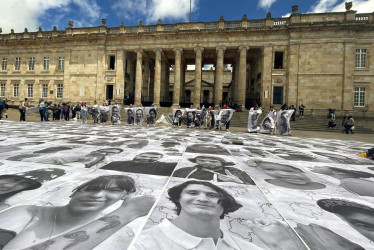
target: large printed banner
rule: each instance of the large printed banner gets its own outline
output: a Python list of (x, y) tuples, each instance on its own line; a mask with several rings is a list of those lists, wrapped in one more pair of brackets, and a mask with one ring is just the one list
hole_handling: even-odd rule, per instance
[(248, 132), (253, 133), (253, 132), (257, 132), (260, 128), (257, 124), (259, 118), (262, 113), (262, 110), (260, 109), (258, 110), (251, 110), (249, 111), (248, 122)]
[(216, 124), (218, 123), (218, 127), (226, 127), (226, 126), (230, 121), (234, 112), (234, 110), (232, 109), (222, 109), (224, 110), (220, 110), (217, 117), (215, 118), (217, 119)]
[(267, 115), (263, 120), (261, 123), (260, 132), (261, 133), (266, 134), (273, 133), (271, 132), (275, 131), (275, 122), (272, 115)]
[(182, 116), (184, 115), (185, 111), (184, 109), (173, 109), (173, 124), (176, 125), (180, 125), (182, 120)]
[[(246, 133), (224, 133), (214, 130), (204, 130), (178, 129), (174, 127), (102, 126), (72, 122), (50, 122), (47, 127), (42, 123), (0, 121), (0, 244), (0, 249), (207, 249), (285, 249), (289, 250), (312, 249), (374, 249), (374, 161), (356, 156), (374, 145), (362, 142), (285, 137), (275, 137), (270, 140), (267, 135)], [(148, 116), (152, 115), (152, 108), (136, 108), (130, 109), (134, 117), (139, 110)], [(228, 121), (231, 115), (222, 110), (217, 115), (217, 121)], [(107, 106), (115, 118), (119, 106)], [(177, 109), (173, 112), (175, 117), (183, 115), (183, 110)], [(285, 118), (292, 113), (282, 111)], [(197, 119), (191, 119), (196, 127)]]
[(277, 123), (280, 136), (281, 135), (290, 135), (291, 133), (290, 123), (290, 119), (294, 110), (281, 110), (277, 112)]
[(157, 120), (157, 114), (158, 108), (156, 107), (145, 107), (145, 115), (147, 119), (147, 121), (146, 119), (148, 125), (155, 125)]

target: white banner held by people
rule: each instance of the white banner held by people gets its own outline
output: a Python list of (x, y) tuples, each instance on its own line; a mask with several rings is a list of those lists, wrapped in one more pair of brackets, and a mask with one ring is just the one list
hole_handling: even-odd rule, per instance
[(126, 121), (127, 125), (134, 125), (134, 108), (125, 108), (126, 117)]
[(121, 118), (120, 114), (121, 110), (121, 106), (119, 105), (111, 105), (109, 106), (110, 108), (111, 118), (111, 122), (113, 125), (116, 124), (120, 124), (121, 122)]
[(156, 124), (157, 118), (158, 108), (156, 107), (145, 107), (145, 114), (147, 119), (147, 123), (148, 125), (152, 125)]
[(226, 126), (228, 122), (230, 122), (231, 119), (234, 111), (233, 109), (222, 109), (224, 110), (220, 110), (220, 111), (217, 118), (218, 120), (218, 126), (221, 127)]
[(277, 121), (279, 133), (281, 135), (291, 135), (290, 122), (290, 120), (291, 116), (294, 111), (295, 110), (279, 110), (277, 114)]
[(258, 110), (251, 110), (249, 111), (248, 122), (248, 132), (252, 133), (257, 132), (260, 128), (257, 124), (259, 118), (262, 113), (262, 110), (260, 109), (256, 109)]
[(176, 125), (180, 125), (181, 120), (183, 115), (184, 115), (185, 111), (184, 109), (173, 109), (173, 124)]
[(187, 127), (195, 127), (195, 123), (196, 109), (191, 109), (187, 108), (186, 111), (186, 121)]
[(144, 119), (144, 108), (142, 107), (138, 107), (134, 108), (134, 124), (137, 125), (142, 126)]
[(262, 123), (261, 121), (260, 133), (268, 134), (273, 132), (275, 128), (275, 122), (272, 116), (268, 115), (263, 119)]

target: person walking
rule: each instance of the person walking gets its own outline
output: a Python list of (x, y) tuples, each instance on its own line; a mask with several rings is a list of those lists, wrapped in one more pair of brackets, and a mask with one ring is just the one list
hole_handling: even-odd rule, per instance
[(83, 123), (87, 123), (87, 117), (88, 107), (86, 106), (86, 102), (83, 101), (81, 104), (81, 109), (80, 114), (82, 122)]
[(350, 116), (352, 115), (348, 116), (345, 127), (345, 133), (347, 134), (352, 133), (350, 134), (354, 134), (353, 130), (355, 129), (355, 122), (352, 116)]
[(45, 100), (41, 98), (39, 101), (39, 111), (41, 122), (45, 121), (45, 116), (46, 106), (44, 101)]

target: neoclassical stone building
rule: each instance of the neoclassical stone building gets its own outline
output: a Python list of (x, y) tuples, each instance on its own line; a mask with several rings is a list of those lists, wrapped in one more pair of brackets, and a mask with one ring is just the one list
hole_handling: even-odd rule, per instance
[(14, 104), (26, 97), (36, 102), (42, 97), (53, 102), (102, 101), (109, 99), (119, 102), (160, 106), (167, 106), (212, 104), (216, 106), (228, 101), (247, 108), (258, 102), (264, 107), (285, 103), (299, 105), (303, 102), (308, 108), (323, 109), (331, 108), (361, 112), (374, 111), (374, 13), (358, 14), (347, 5), (345, 12), (314, 14), (297, 14), (297, 6), (293, 6), (291, 16), (286, 18), (273, 18), (270, 13), (263, 19), (250, 20), (244, 15), (242, 20), (228, 21), (222, 17), (216, 22), (206, 22), (163, 24), (160, 19), (156, 25), (144, 26), (140, 20), (138, 26), (128, 27), (121, 23), (120, 27), (108, 28), (104, 19), (99, 27), (74, 28), (72, 20), (64, 31), (55, 28), (51, 31), (31, 32), (0, 34), (0, 98), (9, 98)]

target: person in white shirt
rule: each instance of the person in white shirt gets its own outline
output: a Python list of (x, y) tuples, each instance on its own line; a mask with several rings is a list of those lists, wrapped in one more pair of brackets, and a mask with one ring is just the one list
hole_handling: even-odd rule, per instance
[(262, 249), (252, 243), (238, 238), (225, 231), (220, 230), (220, 221), (224, 216), (237, 210), (242, 207), (229, 193), (217, 186), (211, 183), (202, 181), (193, 180), (185, 182), (173, 187), (168, 190), (169, 199), (175, 204), (178, 217), (173, 220), (164, 219), (160, 224), (144, 231), (140, 234), (134, 245), (134, 249), (148, 249), (152, 250), (163, 249), (171, 249), (175, 250), (184, 249), (220, 249), (237, 249), (235, 250)]

